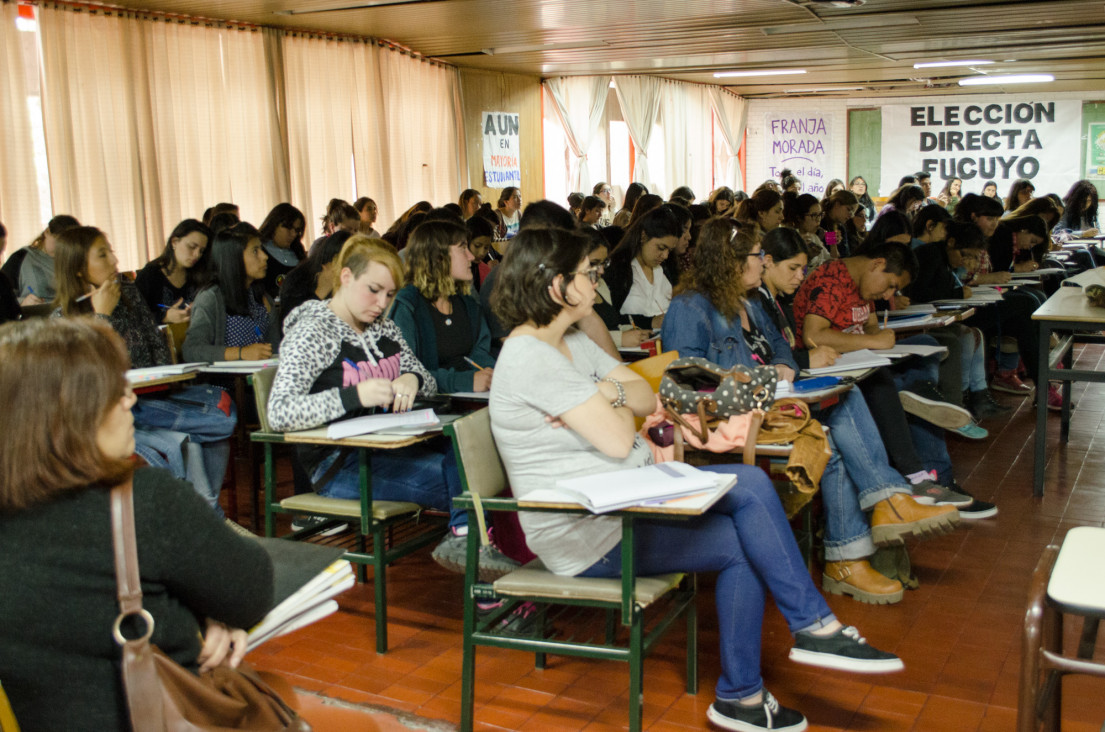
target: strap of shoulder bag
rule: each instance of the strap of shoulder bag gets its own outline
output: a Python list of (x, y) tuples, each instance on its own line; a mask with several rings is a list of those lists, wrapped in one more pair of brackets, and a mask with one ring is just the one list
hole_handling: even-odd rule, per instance
[(137, 545), (134, 518), (133, 491), (133, 481), (128, 479), (125, 483), (115, 487), (111, 492), (111, 512), (114, 554), (117, 585), (117, 595), (121, 612), (124, 616), (142, 611), (142, 598), (137, 553)]

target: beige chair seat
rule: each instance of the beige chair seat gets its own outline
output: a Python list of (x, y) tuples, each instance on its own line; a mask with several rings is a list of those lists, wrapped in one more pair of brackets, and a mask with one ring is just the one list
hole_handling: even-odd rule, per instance
[[(539, 597), (552, 599), (593, 601), (619, 603), (622, 597), (622, 582), (620, 578), (599, 578), (562, 576), (548, 571), (540, 560), (534, 560), (521, 568), (513, 571), (494, 582), (493, 587), (497, 594), (509, 596)], [(683, 578), (683, 573), (671, 573), (649, 577), (638, 577), (635, 586), (634, 601), (638, 606), (646, 607), (676, 587)]]
[[(361, 502), (357, 499), (342, 499), (326, 497), (311, 493), (292, 496), (280, 501), (280, 506), (286, 510), (322, 515), (329, 515), (353, 518), (361, 518)], [(373, 518), (380, 521), (407, 514), (420, 512), (421, 508), (418, 504), (407, 502), (374, 500), (372, 504)]]

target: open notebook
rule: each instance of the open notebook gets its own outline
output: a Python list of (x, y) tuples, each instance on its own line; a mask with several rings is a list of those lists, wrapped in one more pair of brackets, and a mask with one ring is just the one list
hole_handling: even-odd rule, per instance
[(699, 497), (706, 501), (732, 487), (736, 481), (736, 476), (705, 471), (680, 462), (668, 462), (636, 468), (603, 473), (557, 481), (555, 488), (532, 491), (518, 497), (521, 502), (562, 504), (566, 503), (579, 504), (594, 513), (604, 513), (634, 506), (663, 505), (669, 502)]

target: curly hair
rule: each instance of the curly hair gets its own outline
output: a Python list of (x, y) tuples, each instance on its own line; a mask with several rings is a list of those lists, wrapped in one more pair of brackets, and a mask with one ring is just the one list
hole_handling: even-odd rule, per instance
[(422, 296), (432, 301), (442, 297), (447, 298), (458, 293), (467, 295), (470, 290), (470, 282), (456, 282), (451, 273), (451, 247), (458, 244), (467, 246), (468, 234), (464, 226), (450, 221), (426, 221), (418, 226), (411, 232), (408, 242), (409, 249), (407, 261), (407, 281), (415, 286)]
[(695, 292), (702, 294), (726, 319), (733, 320), (743, 309), (742, 301), (746, 293), (742, 278), (746, 258), (759, 242), (749, 231), (741, 231), (733, 220), (726, 218), (712, 218), (702, 226), (693, 255), (693, 266), (683, 277), (674, 293)]

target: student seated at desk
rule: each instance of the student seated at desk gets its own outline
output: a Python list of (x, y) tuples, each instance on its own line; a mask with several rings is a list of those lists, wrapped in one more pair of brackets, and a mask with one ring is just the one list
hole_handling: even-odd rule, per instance
[(62, 214), (52, 218), (45, 229), (27, 246), (13, 253), (4, 264), (3, 271), (17, 288), (17, 296), (22, 306), (50, 303), (55, 298), (56, 290), (53, 261), (56, 237), (65, 231), (80, 225), (77, 219), (71, 216)]
[[(635, 430), (634, 417), (652, 413), (656, 399), (646, 382), (571, 327), (590, 312), (599, 270), (589, 265), (587, 239), (569, 230), (522, 230), (499, 267), (499, 284), (492, 298), (499, 317), (511, 330), (500, 355), (490, 401), (491, 428), (515, 496), (554, 486), (555, 480), (597, 474), (650, 464), (652, 455)], [(865, 643), (856, 629), (843, 626), (833, 615), (809, 577), (775, 491), (765, 473), (750, 465), (725, 465), (706, 469), (737, 475), (736, 485), (705, 514), (687, 521), (641, 520), (635, 524), (637, 573), (644, 575), (678, 571), (718, 571), (716, 599), (719, 621), (722, 674), (708, 716), (722, 728), (739, 730), (805, 730), (802, 713), (781, 706), (764, 687), (759, 668), (764, 602), (769, 589), (797, 641), (790, 658), (804, 663), (859, 672), (888, 672), (903, 668), (900, 660)], [(619, 577), (621, 522), (617, 517), (521, 512), (520, 517), (527, 542), (549, 570), (565, 576)]]
[[(119, 614), (108, 490), (133, 478), (134, 521), (144, 610), (152, 616), (150, 642), (193, 674), (225, 665), (235, 668), (246, 653), (246, 632), (272, 608), (274, 570), (260, 543), (238, 535), (208, 510), (189, 485), (156, 468), (136, 468), (131, 408), (136, 399), (123, 374), (129, 366), (125, 344), (103, 319), (38, 318), (0, 328), (0, 397), (4, 406), (0, 413), (0, 557), (0, 656), (0, 678), (23, 730), (131, 730), (120, 672), (122, 650), (112, 638), (112, 624)], [(129, 638), (147, 626), (125, 622)]]
[[(824, 591), (852, 596), (863, 603), (888, 604), (902, 600), (902, 583), (879, 574), (868, 562), (876, 543), (899, 543), (903, 537), (946, 534), (960, 521), (954, 506), (923, 506), (913, 498), (909, 482), (889, 465), (885, 449), (862, 394), (854, 389), (841, 395), (839, 403), (817, 416), (831, 427), (830, 438), (834, 451), (820, 481), (826, 516)], [(782, 333), (765, 312), (756, 290), (760, 286), (765, 250), (745, 231), (738, 234), (731, 219), (713, 219), (701, 229), (693, 268), (681, 282), (660, 334), (666, 349), (678, 351), (681, 357), (699, 356), (726, 368), (774, 364), (781, 380), (793, 381), (799, 368)], [(799, 233), (782, 227), (765, 235), (765, 242), (781, 241), (805, 258)], [(873, 511), (870, 521), (863, 513)]]
[[(287, 316), (281, 359), (268, 404), (270, 422), (277, 431), (293, 431), (314, 428), (337, 420), (383, 410), (410, 411), (418, 395), (435, 395), (437, 382), (411, 351), (396, 323), (384, 316), (403, 278), (403, 264), (390, 244), (357, 233), (346, 242), (335, 265), (337, 276), (331, 300), (306, 302)], [(449, 511), (451, 532), (434, 551), (434, 559), (451, 570), (464, 571), (467, 527), (466, 512), (452, 508), (452, 498), (462, 491), (452, 446), (444, 437), (433, 441), (395, 450), (374, 450), (371, 456), (373, 498), (380, 500), (410, 501), (429, 508)], [(361, 491), (357, 453), (333, 447), (310, 445), (298, 449), (301, 462), (320, 496), (358, 500)], [(481, 578), (486, 582), (510, 571), (517, 565), (490, 546), (481, 553)]]
[(285, 276), (289, 272), (307, 256), (301, 240), (305, 230), (305, 218), (301, 211), (290, 203), (285, 202), (279, 204), (272, 209), (261, 224), (259, 232), (264, 249), (270, 261), (264, 277), (264, 291), (269, 298), (274, 299), (279, 296), (279, 290)]
[(684, 229), (679, 218), (664, 204), (641, 216), (628, 230), (610, 255), (610, 263), (605, 272), (605, 280), (609, 287), (612, 305), (622, 314), (630, 316), (635, 325), (647, 328), (659, 328), (670, 301), (672, 292), (672, 284), (665, 275), (662, 265), (669, 255), (677, 246)]
[(285, 278), (280, 288), (279, 317), (281, 335), (287, 315), (305, 302), (325, 299), (329, 297), (333, 290), (334, 275), (333, 264), (345, 243), (353, 234), (344, 230), (338, 230), (316, 242), (307, 258), (293, 269)]
[(134, 281), (157, 323), (174, 323), (189, 322), (191, 306), (199, 289), (206, 284), (210, 275), (210, 229), (201, 222), (194, 219), (186, 219), (177, 225), (171, 233), (163, 253), (140, 270)]
[[(223, 514), (218, 501), (229, 458), (230, 442), (237, 420), (233, 402), (228, 393), (214, 385), (192, 385), (168, 395), (141, 396), (133, 409), (140, 455), (153, 465), (170, 468), (178, 478), (186, 478), (219, 516)], [(67, 231), (58, 237), (55, 258), (58, 290), (56, 315), (69, 317), (85, 314), (103, 317), (125, 341), (130, 362), (135, 369), (165, 365), (172, 361), (168, 346), (134, 284), (118, 277), (117, 260), (105, 235), (95, 227), (81, 226)]]
[(1061, 218), (1053, 229), (1052, 234), (1059, 241), (1074, 239), (1096, 237), (1100, 232), (1098, 221), (1099, 196), (1096, 187), (1091, 181), (1083, 179), (1074, 183), (1063, 199), (1065, 207)]
[(468, 247), (466, 228), (460, 224), (446, 221), (427, 221), (415, 228), (408, 241), (407, 284), (397, 294), (391, 316), (415, 356), (432, 374), (440, 392), (486, 392), (490, 388), (495, 360), (490, 351), (490, 332), (477, 300), (471, 296), (472, 262), (474, 258)]
[[(0, 324), (15, 320), (19, 320), (22, 316), (20, 304), (15, 296), (14, 286), (4, 272), (0, 272)], [(2, 255), (6, 247), (7, 239), (7, 230), (0, 222), (0, 255)]]
[[(916, 272), (916, 259), (907, 243), (870, 240), (864, 244), (866, 253), (827, 263), (814, 272), (799, 287), (793, 305), (798, 337), (807, 345), (828, 346), (842, 353), (867, 348), (890, 348), (896, 341), (894, 331), (880, 328), (872, 306), (872, 299), (889, 296), (901, 285), (903, 274)], [(915, 495), (927, 504), (962, 506), (961, 513), (982, 506), (983, 502), (973, 500), (954, 480), (952, 464), (940, 426), (921, 419), (908, 419), (909, 430), (903, 433), (901, 415), (891, 405), (897, 398), (901, 406), (923, 414), (930, 420), (950, 421), (957, 415), (970, 416), (961, 408), (946, 402), (936, 388), (937, 366), (931, 360), (917, 359), (921, 364), (892, 372), (894, 379), (886, 379), (889, 370), (880, 369), (860, 383), (868, 404), (877, 406), (873, 414), (893, 465), (912, 483)]]
[(279, 324), (272, 300), (265, 292), (265, 280), (268, 263), (259, 232), (250, 224), (241, 222), (217, 233), (212, 247), (213, 281), (198, 294), (192, 308), (191, 320), (182, 348), (185, 361), (205, 362), (266, 359), (273, 355), (279, 342)]

